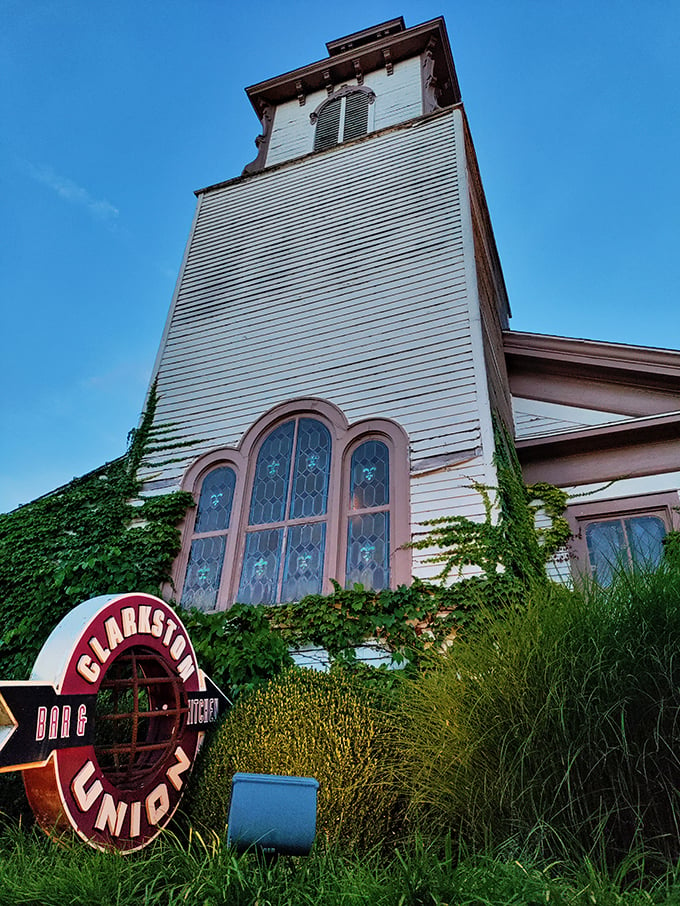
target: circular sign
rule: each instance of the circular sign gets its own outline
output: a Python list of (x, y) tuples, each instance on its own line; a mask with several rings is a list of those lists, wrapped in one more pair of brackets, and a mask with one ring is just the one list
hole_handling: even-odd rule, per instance
[(70, 827), (93, 848), (136, 851), (152, 840), (169, 821), (178, 805), (207, 726), (216, 721), (226, 700), (199, 668), (193, 646), (177, 614), (161, 600), (148, 594), (123, 594), (92, 599), (71, 611), (50, 635), (35, 664), (29, 687), (50, 683), (57, 694), (33, 708), (31, 731), (36, 746), (46, 746), (50, 753), (41, 765), (23, 771), (27, 796), (40, 825), (50, 833)]

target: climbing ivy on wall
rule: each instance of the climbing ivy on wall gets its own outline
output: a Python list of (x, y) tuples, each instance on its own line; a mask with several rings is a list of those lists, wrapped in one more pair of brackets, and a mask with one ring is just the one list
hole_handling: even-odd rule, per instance
[[(461, 516), (442, 517), (424, 522), (431, 530), (426, 537), (413, 543), (413, 548), (423, 550), (438, 549), (425, 561), (441, 566), (437, 578), (443, 581), (463, 575), (466, 567), (476, 567), (491, 585), (490, 591), (501, 574), (506, 576), (506, 583), (520, 590), (528, 584), (547, 581), (546, 564), (557, 551), (566, 544), (571, 534), (568, 523), (563, 516), (569, 495), (560, 489), (544, 483), (525, 485), (512, 438), (499, 420), (494, 427), (495, 433), (497, 486), (492, 488), (476, 482), (471, 485), (479, 494), (484, 504), (485, 518), (480, 523)], [(538, 512), (543, 512), (547, 525), (543, 528), (537, 521)]]
[[(439, 585), (415, 580), (412, 585), (375, 593), (360, 586), (345, 590), (335, 583), (332, 595), (315, 595), (279, 607), (235, 607), (224, 613), (181, 612), (205, 670), (234, 695), (261, 683), (290, 663), (289, 648), (307, 644), (325, 648), (333, 659), (352, 662), (356, 648), (367, 643), (390, 650), (396, 658), (418, 668), (449, 644), (482, 610), (519, 600), (528, 582), (545, 581), (545, 562), (569, 538), (569, 528), (562, 516), (567, 496), (548, 485), (525, 486), (511, 439), (502, 427), (496, 430), (498, 487), (475, 486), (485, 504), (486, 518), (481, 523), (457, 516), (431, 521), (429, 536), (413, 547), (437, 549), (431, 559), (441, 566)], [(123, 457), (22, 508), (0, 517), (0, 677), (25, 679), (48, 633), (73, 606), (96, 595), (134, 590), (156, 594), (167, 579), (180, 541), (176, 527), (193, 501), (190, 494), (179, 492), (139, 501), (137, 472), (145, 454), (174, 449), (172, 425), (153, 426), (157, 397), (153, 387), (145, 413)], [(548, 528), (536, 530), (535, 511), (540, 506), (552, 520)], [(476, 566), (479, 574), (448, 584), (465, 566)]]
[(131, 432), (127, 454), (49, 494), (0, 517), (0, 675), (4, 679), (27, 679), (36, 656), (51, 630), (70, 609), (84, 600), (101, 594), (137, 591), (157, 594), (162, 582), (166, 581), (180, 541), (176, 526), (192, 502), (191, 495), (182, 491), (137, 502), (140, 486), (136, 473), (148, 447), (157, 440), (152, 424), (157, 400), (154, 387), (139, 427)]

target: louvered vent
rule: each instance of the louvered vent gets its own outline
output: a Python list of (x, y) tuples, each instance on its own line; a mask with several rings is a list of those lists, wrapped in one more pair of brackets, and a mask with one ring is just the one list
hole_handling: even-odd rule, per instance
[(319, 114), (316, 126), (314, 145), (314, 151), (323, 150), (331, 147), (337, 144), (340, 124), (341, 108), (341, 103), (342, 99), (338, 98), (331, 101), (325, 105)]
[(367, 134), (368, 128), (368, 118), (369, 96), (364, 92), (356, 92), (348, 95), (345, 99), (345, 107), (343, 137), (343, 141), (347, 141)]

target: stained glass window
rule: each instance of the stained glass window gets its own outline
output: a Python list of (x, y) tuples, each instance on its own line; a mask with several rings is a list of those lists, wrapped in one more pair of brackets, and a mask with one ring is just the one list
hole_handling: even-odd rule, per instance
[(277, 427), (265, 440), (258, 455), (250, 509), (249, 525), (277, 523), (283, 519), (286, 506), (290, 474), (290, 466), (295, 427), (295, 421), (289, 421)]
[(409, 579), (409, 561), (403, 557), (408, 536), (408, 448), (406, 434), (388, 419), (373, 418), (348, 426), (343, 414), (329, 402), (310, 400), (303, 405), (287, 402), (265, 422), (259, 419), (242, 437), (237, 447), (211, 451), (191, 465), (183, 486), (192, 489), (198, 506), (187, 516), (183, 549), (174, 573), (183, 606), (209, 610), (224, 608), (237, 601), (253, 605), (293, 601), (329, 591), (330, 580), (377, 590)]
[(368, 589), (381, 589), (389, 586), (390, 579), (389, 560), (389, 512), (375, 512), (377, 513), (351, 516), (349, 520), (346, 577), (346, 583), (349, 588), (355, 583), (360, 583)]
[(250, 604), (297, 600), (307, 594), (321, 592), (324, 568), (331, 452), (331, 435), (325, 425), (315, 418), (298, 417), (279, 425), (265, 439), (258, 454), (251, 496), (249, 524), (237, 600)]
[(236, 477), (233, 469), (226, 467), (220, 467), (210, 472), (203, 481), (197, 511), (194, 533), (201, 533), (228, 529), (230, 518)]
[(181, 599), (182, 605), (188, 608), (193, 607), (202, 610), (211, 610), (216, 608), (223, 566), (227, 532), (230, 524), (236, 476), (233, 469), (225, 466), (211, 470), (203, 480), (199, 497), (189, 558)]
[(350, 468), (350, 511), (347, 533), (346, 583), (349, 588), (355, 583), (360, 583), (369, 589), (381, 589), (390, 586), (390, 495), (389, 450), (383, 441), (371, 439), (360, 444), (352, 454)]
[(265, 604), (274, 603), (277, 599), (277, 589), (283, 529), (270, 529), (262, 531), (251, 532), (246, 535), (246, 546), (239, 589), (237, 599), (244, 604)]
[(331, 437), (327, 428), (319, 421), (307, 418), (299, 419), (291, 509), (291, 518), (306, 518), (325, 514), (327, 509), (328, 486), (330, 471)]

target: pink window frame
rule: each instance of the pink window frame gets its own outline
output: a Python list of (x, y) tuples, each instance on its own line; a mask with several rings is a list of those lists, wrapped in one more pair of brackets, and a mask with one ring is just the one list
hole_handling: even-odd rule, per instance
[[(411, 552), (407, 545), (410, 539), (408, 436), (402, 427), (390, 419), (377, 418), (361, 420), (351, 425), (337, 406), (321, 399), (307, 398), (276, 406), (260, 418), (247, 430), (238, 446), (219, 448), (200, 457), (187, 469), (181, 484), (182, 489), (192, 493), (197, 504), (200, 495), (202, 480), (214, 469), (224, 465), (235, 470), (236, 481), (217, 603), (217, 610), (226, 609), (235, 601), (239, 586), (246, 540), (246, 530), (255, 469), (259, 450), (269, 433), (286, 420), (302, 417), (316, 418), (327, 427), (331, 435), (331, 460), (329, 480), (326, 543), (322, 593), (332, 593), (331, 577), (344, 585), (347, 548), (347, 523), (349, 511), (349, 471), (352, 452), (365, 440), (376, 439), (386, 444), (390, 459), (390, 583), (392, 588), (411, 582)], [(172, 570), (173, 589), (168, 592), (181, 598), (192, 541), (196, 536), (194, 532), (197, 510), (195, 506), (190, 510), (181, 526), (182, 546)]]
[(565, 514), (572, 531), (572, 538), (569, 544), (570, 557), (572, 565), (572, 572), (575, 576), (592, 575), (586, 540), (585, 529), (591, 523), (637, 516), (656, 516), (662, 519), (668, 531), (680, 529), (680, 517), (678, 513), (680, 498), (677, 491), (669, 491), (629, 497), (570, 505)]

